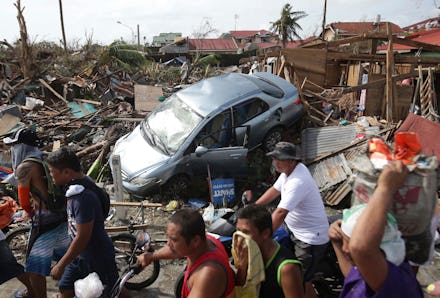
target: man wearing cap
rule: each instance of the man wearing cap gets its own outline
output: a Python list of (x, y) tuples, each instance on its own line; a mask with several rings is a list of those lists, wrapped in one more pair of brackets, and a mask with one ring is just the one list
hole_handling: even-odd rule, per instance
[[(43, 154), (38, 148), (38, 139), (35, 131), (29, 128), (21, 128), (15, 132), (12, 136), (3, 139), (5, 144), (11, 145), (12, 166), (18, 185), (18, 196), (19, 202), (24, 211), (31, 217), (32, 223), (31, 233), (28, 245), (27, 258), (25, 267), (25, 271), (29, 273), (30, 280), (34, 297), (47, 297), (46, 290), (46, 281), (45, 277), (50, 275), (51, 261), (56, 258), (60, 258), (65, 252), (70, 241), (67, 232), (67, 219), (66, 214), (53, 212), (46, 209), (44, 202), (48, 197), (48, 187), (44, 169), (40, 163), (26, 159), (30, 158), (43, 159)], [(26, 290), (16, 294), (16, 297), (27, 297)]]
[(396, 220), (392, 214), (388, 212), (391, 203), (396, 192), (405, 181), (408, 171), (401, 161), (399, 161), (385, 166), (379, 178), (373, 195), (367, 204), (356, 205), (348, 209), (344, 210), (343, 219), (335, 222), (330, 226), (329, 235), (336, 254), (341, 270), (345, 277), (344, 283), (340, 297), (408, 297), (415, 298), (424, 296), (409, 264), (405, 259), (405, 244), (398, 229)]
[(304, 280), (306, 283), (306, 297), (316, 297), (311, 281), (320, 260), (324, 254), (329, 241), (328, 234), (328, 221), (318, 187), (306, 166), (300, 162), (300, 157), (299, 150), (294, 144), (287, 142), (278, 142), (272, 152), (267, 153), (273, 160), (273, 164), (276, 170), (280, 175), (272, 187), (270, 187), (256, 202), (256, 204), (267, 204), (273, 201), (281, 195), (281, 199), (276, 209), (272, 214), (273, 230), (277, 230), (284, 221), (290, 231), (293, 235), (294, 249), (296, 257), (301, 261), (305, 269)]

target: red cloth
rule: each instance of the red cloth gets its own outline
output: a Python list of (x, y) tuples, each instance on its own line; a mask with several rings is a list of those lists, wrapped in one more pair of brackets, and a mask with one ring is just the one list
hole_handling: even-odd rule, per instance
[(440, 124), (419, 116), (412, 113), (409, 113), (407, 117), (403, 123), (397, 131), (398, 132), (414, 132), (418, 135), (422, 148), (422, 152), (427, 155), (435, 155), (440, 162)]
[(216, 245), (217, 249), (205, 253), (196, 260), (185, 272), (184, 281), (182, 289), (182, 293), (181, 297), (188, 297), (191, 290), (187, 282), (192, 273), (197, 270), (199, 266), (205, 262), (209, 261), (213, 261), (223, 265), (227, 273), (228, 277), (227, 288), (224, 294), (223, 292), (223, 297), (227, 297), (234, 289), (235, 285), (234, 280), (234, 274), (229, 264), (229, 260), (226, 252), (222, 244), (218, 240), (208, 234), (206, 237)]

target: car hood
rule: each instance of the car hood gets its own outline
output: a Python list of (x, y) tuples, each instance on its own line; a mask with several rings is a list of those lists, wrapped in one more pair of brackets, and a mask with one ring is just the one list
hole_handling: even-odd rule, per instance
[(170, 159), (170, 157), (153, 148), (144, 138), (141, 133), (139, 124), (132, 132), (119, 139), (115, 145), (112, 155), (119, 155), (121, 160), (122, 173), (124, 178), (131, 178), (139, 175), (143, 172), (147, 171), (152, 168), (154, 168)]

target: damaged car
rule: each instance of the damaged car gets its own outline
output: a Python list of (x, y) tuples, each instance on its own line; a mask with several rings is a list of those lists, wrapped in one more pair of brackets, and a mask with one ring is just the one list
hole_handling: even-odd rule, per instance
[[(284, 79), (266, 72), (250, 74), (231, 73), (209, 78), (196, 83), (171, 95), (145, 118), (132, 132), (120, 138), (116, 143), (110, 157), (110, 166), (115, 156), (119, 156), (124, 190), (135, 196), (143, 197), (159, 190), (166, 190), (180, 197), (186, 197), (191, 180), (196, 177), (245, 177), (247, 173), (247, 152), (261, 145), (268, 151), (282, 138), (283, 131), (297, 122), (303, 114), (303, 108), (296, 88)], [(116, 167), (112, 166), (112, 172)]]

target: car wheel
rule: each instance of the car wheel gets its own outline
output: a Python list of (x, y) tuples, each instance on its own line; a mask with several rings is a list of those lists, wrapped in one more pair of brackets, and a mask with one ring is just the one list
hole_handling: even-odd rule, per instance
[(189, 195), (189, 189), (190, 181), (188, 177), (184, 175), (179, 175), (171, 178), (164, 186), (162, 193), (165, 196), (166, 200), (185, 199), (187, 199)]
[(283, 136), (283, 129), (280, 127), (274, 127), (268, 132), (264, 138), (263, 143), (264, 150), (267, 152), (272, 151), (277, 143), (281, 141)]

